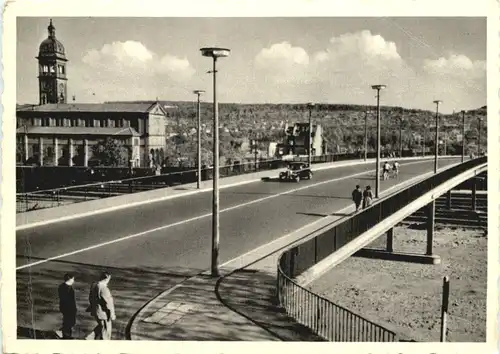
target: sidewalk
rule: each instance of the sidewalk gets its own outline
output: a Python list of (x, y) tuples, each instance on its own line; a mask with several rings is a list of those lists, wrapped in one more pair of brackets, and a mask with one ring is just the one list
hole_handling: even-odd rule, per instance
[(290, 318), (278, 308), (275, 298), (276, 286), (276, 270), (277, 260), (281, 251), (274, 254), (245, 268), (235, 269), (226, 268), (222, 270), (223, 275), (219, 278), (213, 278), (207, 274), (196, 276), (166, 291), (146, 306), (133, 321), (130, 331), (130, 340), (153, 340), (228, 341), (324, 341), (308, 329)]

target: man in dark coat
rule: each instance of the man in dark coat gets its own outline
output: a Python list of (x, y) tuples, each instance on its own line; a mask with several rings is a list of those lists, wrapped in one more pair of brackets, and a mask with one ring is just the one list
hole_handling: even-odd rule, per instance
[(359, 185), (356, 185), (356, 189), (353, 190), (352, 195), (352, 199), (354, 202), (356, 207), (356, 211), (358, 211), (361, 205), (361, 203), (363, 199), (362, 193)]
[(62, 333), (63, 339), (72, 339), (72, 328), (76, 323), (76, 315), (77, 311), (76, 302), (75, 292), (73, 288), (73, 284), (75, 279), (73, 274), (67, 273), (64, 277), (64, 282), (58, 287), (59, 303), (59, 309), (63, 316)]

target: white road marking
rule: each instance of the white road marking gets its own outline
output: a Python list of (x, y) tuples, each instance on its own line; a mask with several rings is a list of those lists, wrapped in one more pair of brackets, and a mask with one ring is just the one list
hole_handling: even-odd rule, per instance
[[(99, 214), (102, 214), (125, 209), (153, 203), (160, 202), (172, 199), (210, 191), (214, 188), (211, 187), (207, 187), (198, 190), (198, 189), (182, 193), (155, 198), (147, 200), (142, 200), (135, 202), (122, 204), (105, 208), (101, 208), (96, 210), (92, 210), (76, 214), (40, 221), (30, 223), (22, 225), (16, 226), (16, 231), (28, 229), (55, 223), (67, 221)], [(312, 168), (313, 171), (360, 165), (364, 165), (374, 162), (369, 159), (366, 161), (357, 161), (335, 162), (327, 166), (315, 167)], [(262, 178), (255, 178), (225, 185), (221, 185), (219, 189), (223, 189), (256, 182), (263, 180)], [(401, 159), (405, 161), (413, 159), (422, 159), (417, 162), (422, 162), (429, 161), (429, 158), (425, 157), (426, 158), (407, 158)], [(450, 157), (441, 157), (445, 159)]]
[[(235, 263), (241, 262), (244, 258), (252, 255), (253, 254), (258, 254), (262, 250), (271, 247), (274, 243), (279, 243), (289, 238), (294, 234), (312, 226), (324, 220), (324, 218), (320, 218), (295, 230), (276, 239), (251, 250), (220, 265), (220, 268), (229, 266), (230, 264)], [(407, 184), (411, 184), (415, 181), (430, 175), (434, 172), (428, 172), (397, 184), (381, 192), (381, 196), (389, 193), (393, 190), (400, 188), (400, 186)], [(354, 206), (352, 204), (334, 212), (335, 213), (341, 213), (345, 211), (350, 209), (354, 209)], [(211, 271), (207, 271), (202, 274), (207, 274)], [(293, 240), (292, 243), (296, 243), (296, 240)], [(274, 253), (274, 250), (269, 252)]]
[[(16, 270), (20, 270), (42, 264), (55, 260), (81, 253), (94, 249), (106, 246), (126, 240), (143, 236), (155, 232), (164, 230), (208, 217), (212, 215), (212, 212), (204, 214), (198, 216), (183, 220), (170, 224), (126, 236), (109, 241), (101, 243), (77, 250), (27, 264), (17, 267)], [(271, 199), (305, 189), (314, 187), (325, 184), (366, 174), (372, 173), (376, 170), (369, 170), (360, 172), (346, 176), (341, 177), (308, 185), (290, 190), (244, 203), (220, 210), (220, 214), (226, 212)], [(404, 164), (406, 166), (411, 164), (424, 163), (429, 161), (417, 161)]]

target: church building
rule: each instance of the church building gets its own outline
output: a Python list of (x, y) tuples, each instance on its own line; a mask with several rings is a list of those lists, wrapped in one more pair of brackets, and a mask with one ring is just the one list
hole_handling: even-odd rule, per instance
[(149, 103), (102, 103), (96, 104), (67, 102), (68, 93), (67, 60), (64, 46), (56, 37), (56, 30), (51, 19), (48, 28), (48, 37), (39, 45), (38, 64), (39, 105), (20, 105), (16, 106), (17, 129), (18, 157), (17, 163), (59, 166), (89, 166), (92, 162), (92, 147), (108, 137), (121, 141), (128, 151), (128, 162), (134, 167), (153, 167), (153, 165), (161, 164), (166, 143), (165, 128), (169, 115), (166, 108), (157, 102)]

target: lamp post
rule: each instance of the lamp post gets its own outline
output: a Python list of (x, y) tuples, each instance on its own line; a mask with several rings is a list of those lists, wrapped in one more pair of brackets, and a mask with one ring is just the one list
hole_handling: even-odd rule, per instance
[(435, 150), (434, 169), (434, 173), (437, 173), (438, 165), (438, 157), (439, 133), (438, 128), (439, 130), (438, 124), (439, 104), (443, 102), (440, 100), (434, 100), (436, 101), (432, 101), (436, 104), (436, 110), (435, 125), (436, 123), (435, 130)]
[(464, 163), (465, 159), (465, 110), (463, 110), (461, 111), (462, 115), (462, 157), (461, 162)]
[(367, 141), (368, 137), (367, 120), (368, 114), (370, 113), (372, 113), (368, 110), (365, 111), (364, 129), (365, 133), (364, 142), (364, 161), (368, 160), (367, 159), (367, 148), (368, 146)]
[(200, 49), (202, 56), (213, 58), (213, 70), (210, 72), (213, 73), (213, 113), (214, 117), (213, 132), (213, 183), (212, 228), (212, 246), (211, 269), (211, 276), (216, 277), (220, 276), (219, 269), (219, 238), (220, 240), (219, 229), (219, 133), (218, 110), (218, 106), (216, 92), (216, 66), (217, 58), (229, 56), (230, 49), (209, 47)]
[(478, 155), (477, 153), (478, 157), (479, 157), (481, 153), (481, 123), (482, 121), (481, 117), (478, 117)]
[(312, 161), (312, 108), (314, 107), (314, 103), (308, 103), (307, 105), (309, 112), (309, 125), (308, 144), (308, 160), (309, 168), (311, 167)]
[(400, 136), (399, 140), (400, 150), (400, 158), (404, 157), (403, 156), (403, 149), (402, 132), (402, 128), (404, 119), (402, 115), (400, 118)]
[(201, 179), (201, 113), (200, 96), (206, 91), (202, 90), (196, 90), (192, 92), (197, 95), (197, 174), (198, 172), (197, 179), (197, 189), (200, 189)]
[(422, 146), (422, 157), (425, 157), (425, 135), (427, 131), (426, 123), (424, 122), (423, 126), (422, 141), (421, 140)]
[(380, 180), (380, 90), (385, 89), (387, 85), (372, 85), (372, 89), (378, 90), (377, 91), (377, 130), (376, 163), (376, 177), (375, 198), (379, 198)]

